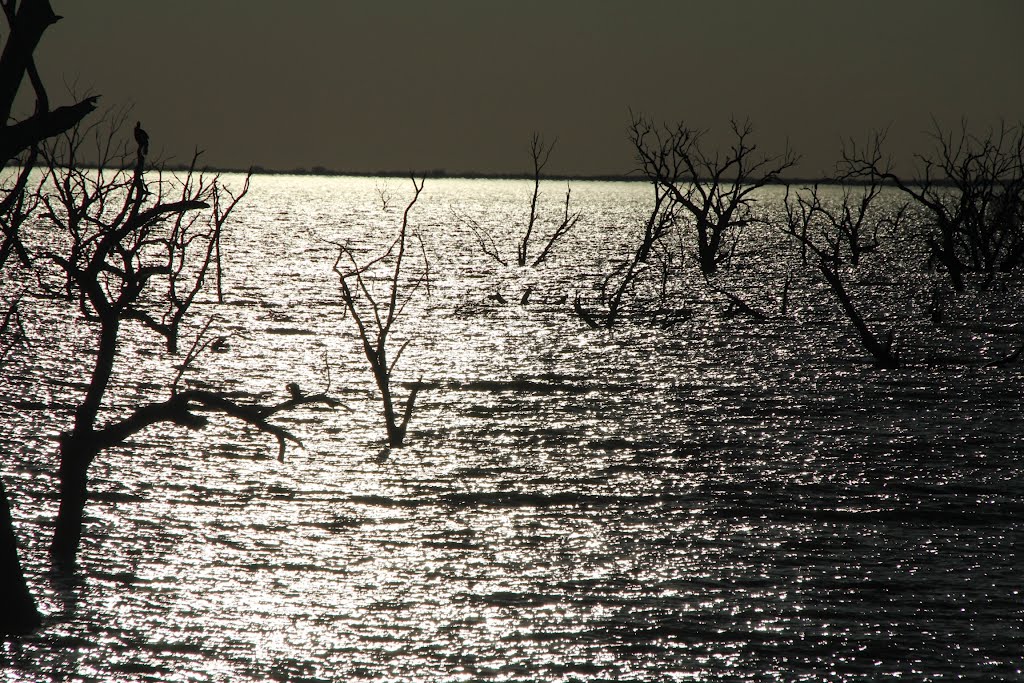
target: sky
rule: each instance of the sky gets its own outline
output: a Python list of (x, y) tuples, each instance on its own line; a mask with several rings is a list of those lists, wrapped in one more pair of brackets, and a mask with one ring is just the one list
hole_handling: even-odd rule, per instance
[(723, 144), (731, 117), (750, 118), (759, 148), (776, 155), (788, 144), (802, 159), (794, 174), (813, 177), (831, 172), (842, 141), (887, 128), (889, 152), (907, 169), (913, 153), (926, 150), (932, 121), (957, 129), (964, 118), (976, 129), (1024, 120), (1024, 3), (1019, 0), (785, 0), (693, 2), (689, 0), (259, 0), (92, 0), (51, 0), (63, 20), (47, 31), (35, 55), (55, 105), (77, 94), (100, 94), (103, 107), (129, 107), (150, 134), (152, 150), (164, 158), (185, 161), (198, 146), (210, 167), (243, 168), (254, 165), (283, 170), (318, 166), (352, 172), (444, 170), (458, 172), (513, 173), (530, 171), (529, 140), (533, 130), (558, 141), (547, 171), (575, 175), (625, 174), (636, 168), (627, 132), (631, 111), (658, 120), (707, 130), (710, 144)]

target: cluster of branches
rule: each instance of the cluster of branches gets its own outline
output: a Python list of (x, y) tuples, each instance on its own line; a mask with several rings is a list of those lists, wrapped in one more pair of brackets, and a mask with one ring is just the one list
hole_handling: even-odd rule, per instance
[[(196, 411), (218, 411), (276, 437), (282, 456), (286, 441), (299, 442), (295, 436), (268, 421), (275, 413), (309, 403), (335, 403), (323, 394), (304, 396), (294, 391), (291, 399), (274, 405), (242, 404), (225, 392), (179, 389), (180, 370), (167, 399), (140, 404), (127, 417), (105, 417), (104, 399), (115, 387), (112, 380), (126, 325), (134, 324), (160, 337), (171, 355), (178, 353), (182, 324), (218, 269), (219, 244), (226, 220), (249, 189), (249, 176), (238, 193), (226, 188), (215, 175), (212, 179), (196, 171), (197, 154), (184, 174), (167, 176), (159, 170), (149, 174), (143, 146), (133, 151), (127, 144), (115, 144), (124, 117), (84, 128), (75, 128), (42, 148), (47, 171), (39, 190), (40, 218), (49, 224), (59, 248), (41, 248), (39, 260), (53, 265), (62, 278), (50, 296), (60, 295), (77, 309), (79, 316), (96, 330), (94, 359), (85, 394), (75, 410), (73, 425), (60, 439), (60, 504), (51, 553), (59, 563), (73, 563), (80, 541), (89, 467), (99, 453), (123, 443), (133, 434), (165, 422), (196, 429), (207, 425), (208, 418)], [(204, 346), (198, 337), (185, 358), (184, 370)], [(87, 144), (98, 157), (85, 166), (81, 154)]]
[(931, 151), (917, 156), (919, 168), (912, 178), (904, 178), (890, 171), (878, 148), (850, 160), (851, 166), (862, 175), (871, 173), (890, 181), (925, 214), (928, 230), (924, 235), (933, 263), (944, 268), (954, 289), (962, 293), (967, 287), (965, 276), (980, 273), (982, 287), (990, 285), (995, 275), (1017, 269), (1024, 261), (1024, 129), (1020, 126), (1003, 125), (982, 135), (971, 133), (965, 120), (956, 131), (945, 131), (933, 120)]
[[(681, 123), (658, 127), (648, 120), (634, 115), (630, 128), (631, 139), (641, 171), (652, 183), (662, 188), (670, 205), (668, 209), (676, 219), (685, 219), (692, 224), (696, 234), (693, 255), (705, 275), (713, 275), (723, 263), (735, 255), (742, 229), (758, 219), (753, 212), (756, 190), (778, 181), (779, 175), (797, 163), (797, 156), (788, 148), (781, 155), (769, 156), (758, 152), (758, 146), (752, 141), (753, 127), (750, 122), (730, 121), (732, 140), (727, 151), (709, 150), (704, 141), (705, 131), (687, 127)], [(663, 235), (646, 233), (640, 248), (650, 250), (646, 243)]]
[(843, 149), (843, 160), (833, 181), (840, 189), (839, 201), (831, 204), (823, 197), (818, 184), (794, 191), (787, 184), (785, 199), (786, 221), (782, 228), (799, 246), (802, 265), (806, 266), (811, 259), (829, 286), (841, 310), (853, 326), (863, 347), (880, 367), (893, 368), (900, 364), (899, 356), (894, 346), (894, 332), (891, 328), (881, 335), (866, 322), (863, 314), (850, 295), (842, 275), (844, 267), (857, 269), (865, 256), (876, 252), (880, 245), (879, 234), (883, 230), (894, 236), (904, 224), (908, 205), (904, 203), (891, 212), (879, 211), (877, 204), (883, 188), (883, 175), (889, 172), (889, 166), (860, 168), (856, 160), (862, 158), (881, 159), (882, 136), (876, 135), (861, 149), (852, 144)]
[[(548, 259), (556, 245), (575, 228), (581, 216), (581, 211), (571, 209), (571, 187), (567, 186), (562, 216), (559, 221), (546, 237), (539, 252), (534, 257), (532, 242), (536, 236), (535, 232), (538, 228), (539, 212), (540, 188), (543, 171), (547, 165), (558, 139), (547, 144), (540, 133), (534, 132), (531, 137), (530, 150), (532, 166), (533, 189), (530, 201), (528, 218), (524, 229), (516, 244), (515, 263), (521, 267), (530, 266), (537, 267)], [(490, 231), (470, 216), (457, 215), (457, 219), (467, 224), (473, 232), (479, 247), (484, 254), (503, 266), (507, 266), (510, 262)]]

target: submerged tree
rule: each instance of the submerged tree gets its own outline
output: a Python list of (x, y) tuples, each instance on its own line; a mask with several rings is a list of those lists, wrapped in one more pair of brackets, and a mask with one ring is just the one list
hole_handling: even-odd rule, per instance
[[(531, 199), (529, 219), (517, 250), (517, 264), (524, 267), (529, 261), (530, 242), (535, 228), (538, 215), (537, 210), (540, 192), (540, 183), (542, 171), (546, 166), (557, 141), (557, 139), (546, 145), (544, 139), (536, 131), (531, 138), (530, 152), (533, 166), (533, 175), (534, 187)], [(567, 188), (563, 216), (562, 220), (549, 235), (544, 246), (532, 262), (532, 266), (538, 266), (547, 258), (555, 244), (574, 228), (580, 216), (580, 211), (570, 212), (571, 189)]]
[(752, 143), (753, 125), (748, 121), (740, 123), (734, 119), (730, 121), (733, 141), (727, 152), (709, 150), (704, 140), (705, 131), (689, 128), (681, 123), (671, 126), (658, 127), (643, 117), (634, 116), (631, 125), (632, 142), (642, 171), (651, 182), (665, 189), (682, 218), (684, 214), (692, 220), (697, 235), (693, 253), (704, 275), (716, 274), (720, 265), (734, 255), (742, 229), (755, 219), (752, 208), (756, 201), (755, 192), (766, 185), (777, 181), (781, 173), (795, 164), (798, 158), (789, 150), (778, 156), (759, 154), (757, 145)]
[[(405, 270), (410, 240), (409, 229), (409, 216), (424, 187), (424, 179), (417, 180), (413, 176), (413, 196), (404, 209), (397, 237), (382, 255), (360, 266), (352, 249), (347, 244), (335, 244), (338, 250), (333, 269), (338, 277), (344, 304), (354, 323), (366, 358), (381, 396), (388, 446), (402, 447), (418, 393), (423, 385), (420, 380), (412, 384), (403, 409), (399, 411), (393, 391), (392, 377), (395, 368), (410, 340), (402, 344), (391, 359), (389, 343), (394, 326), (414, 294), (422, 287), (429, 289), (429, 262), (421, 245), (422, 268), (410, 278)], [(375, 284), (383, 284), (384, 293), (375, 293)], [(388, 277), (382, 278), (373, 271), (385, 271)]]
[[(0, 359), (0, 377), (6, 356), (22, 338), (18, 307), (18, 295), (4, 288), (9, 258), (16, 254), (22, 266), (28, 264), (29, 258), (19, 232), (29, 213), (26, 184), (38, 158), (37, 147), (43, 140), (71, 128), (95, 107), (95, 97), (86, 98), (74, 104), (51, 109), (47, 92), (34, 63), (34, 53), (45, 31), (60, 19), (54, 12), (48, 0), (4, 0), (2, 7), (8, 27), (7, 39), (0, 55), (0, 167), (17, 160), (19, 166), (13, 182), (0, 189), (0, 298)], [(16, 538), (5, 487), (0, 480), (0, 589), (8, 596), (0, 613), (0, 633), (20, 634), (32, 631), (41, 623), (40, 615), (26, 584), (19, 559)], [(35, 105), (34, 113), (21, 121), (12, 121), (15, 100), (27, 75), (31, 84)]]
[[(556, 245), (576, 227), (582, 211), (571, 209), (571, 187), (567, 186), (563, 212), (559, 222), (547, 236), (537, 256), (532, 255), (533, 244), (540, 217), (539, 211), (540, 187), (543, 171), (548, 163), (557, 139), (548, 144), (539, 133), (535, 132), (531, 137), (530, 152), (532, 163), (533, 190), (531, 197), (529, 214), (525, 228), (516, 245), (515, 263), (519, 266), (539, 266), (548, 259)], [(503, 255), (502, 250), (490, 232), (470, 217), (458, 215), (457, 218), (467, 223), (473, 232), (482, 251), (488, 256), (502, 265), (508, 265), (509, 260)]]
[[(682, 257), (693, 256), (709, 290), (728, 300), (730, 309), (758, 318), (766, 316), (712, 280), (721, 265), (735, 256), (742, 228), (756, 220), (753, 210), (758, 189), (778, 180), (779, 174), (796, 163), (796, 157), (788, 149), (783, 155), (774, 157), (758, 154), (756, 145), (750, 141), (753, 129), (749, 122), (730, 121), (734, 140), (727, 153), (710, 151), (703, 139), (704, 133), (681, 124), (658, 126), (642, 116), (633, 115), (629, 128), (629, 138), (634, 150), (638, 171), (650, 181), (654, 191), (653, 203), (636, 242), (602, 283), (600, 298), (606, 309), (604, 316), (587, 311), (577, 299), (575, 311), (591, 327), (613, 327), (619, 318), (626, 298), (636, 291), (642, 275), (650, 270), (649, 260), (655, 255), (660, 262), (660, 285), (653, 311), (665, 327), (690, 316), (689, 308), (667, 306), (670, 274), (679, 272), (680, 259), (673, 259), (673, 252)], [(695, 241), (683, 228), (693, 224)]]
[[(208, 423), (207, 411), (220, 412), (276, 437), (282, 456), (286, 441), (299, 442), (290, 432), (268, 421), (275, 413), (309, 403), (335, 403), (322, 394), (304, 396), (295, 391), (290, 399), (274, 405), (242, 404), (226, 392), (180, 388), (181, 370), (166, 399), (143, 403), (122, 394), (118, 399), (135, 406), (128, 416), (115, 416), (103, 405), (121, 388), (112, 382), (129, 324), (161, 336), (170, 354), (177, 353), (182, 323), (208, 285), (222, 231), (229, 214), (248, 189), (249, 178), (235, 195), (216, 177), (209, 178), (196, 171), (195, 163), (181, 176), (148, 171), (143, 146), (134, 151), (115, 142), (122, 120), (113, 120), (110, 130), (74, 129), (45, 150), (46, 177), (39, 191), (45, 219), (60, 238), (40, 252), (39, 259), (57, 267), (64, 297), (77, 308), (78, 315), (95, 331), (94, 358), (85, 392), (75, 409), (72, 427), (60, 436), (60, 503), (51, 552), (55, 562), (73, 564), (81, 540), (89, 467), (98, 455), (150, 427), (167, 422), (197, 430)], [(91, 141), (99, 158), (85, 166), (82, 149)], [(205, 344), (198, 337), (183, 361), (186, 368)]]
[(984, 275), (983, 285), (987, 287), (997, 272), (1011, 272), (1024, 262), (1024, 128), (1004, 125), (981, 135), (972, 134), (964, 121), (958, 131), (947, 131), (933, 121), (931, 152), (918, 156), (919, 168), (913, 179), (902, 178), (887, 168), (878, 148), (869, 148), (866, 153), (852, 155), (848, 161), (859, 173), (879, 175), (895, 184), (901, 191), (921, 208), (927, 218), (929, 231), (925, 238), (933, 262), (940, 264), (946, 271), (955, 290), (961, 292), (966, 288), (965, 275), (972, 273)]

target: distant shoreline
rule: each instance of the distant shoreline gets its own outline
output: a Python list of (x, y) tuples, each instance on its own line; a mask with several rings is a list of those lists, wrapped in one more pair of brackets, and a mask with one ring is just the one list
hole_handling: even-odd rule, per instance
[[(406, 178), (413, 176), (433, 179), (490, 180), (534, 180), (533, 173), (496, 173), (465, 171), (451, 172), (444, 169), (435, 169), (424, 171), (408, 171), (380, 170), (372, 172), (360, 171), (342, 171), (316, 166), (310, 168), (278, 169), (255, 165), (249, 168), (225, 168), (203, 167), (196, 170), (205, 173), (227, 173), (244, 174), (250, 171), (255, 175), (281, 175), (327, 177)], [(626, 174), (598, 174), (594, 175), (578, 174), (552, 174), (540, 176), (543, 181), (587, 182), (651, 182), (646, 176)], [(781, 177), (773, 184), (786, 185), (839, 185), (838, 181), (829, 178)], [(173, 172), (189, 171), (188, 164), (168, 164), (157, 168)], [(947, 181), (935, 179), (932, 184), (940, 186), (951, 184)], [(855, 179), (849, 179), (843, 182), (852, 185), (858, 185), (863, 183)], [(882, 185), (895, 186), (891, 181), (882, 181)], [(20, 166), (15, 162), (7, 166)]]
[[(524, 180), (531, 181), (535, 178), (532, 173), (494, 173), (469, 171), (457, 172), (450, 172), (443, 169), (436, 169), (425, 171), (407, 171), (381, 170), (373, 172), (351, 171), (339, 171), (320, 167), (291, 169), (273, 169), (256, 165), (249, 169), (227, 168), (203, 168), (203, 172), (230, 173), (245, 173), (250, 170), (257, 175), (279, 175), (337, 177), (402, 178), (407, 179), (411, 176), (434, 179), (485, 180)], [(637, 174), (596, 174), (592, 175), (580, 174), (546, 174), (541, 176), (541, 180), (548, 181), (583, 182), (651, 182), (648, 177)], [(784, 185), (839, 185), (839, 181), (829, 178), (781, 177), (773, 184)], [(178, 171), (187, 171), (187, 165), (165, 166), (165, 170)], [(868, 180), (846, 179), (845, 183), (849, 185), (867, 184)], [(934, 185), (944, 185), (949, 183), (942, 180), (933, 180)], [(895, 186), (891, 181), (882, 181), (882, 185)], [(732, 181), (728, 178), (722, 179), (726, 181)]]

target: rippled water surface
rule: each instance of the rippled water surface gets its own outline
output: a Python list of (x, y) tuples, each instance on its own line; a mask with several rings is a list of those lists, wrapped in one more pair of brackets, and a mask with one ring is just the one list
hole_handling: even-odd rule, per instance
[[(808, 280), (794, 290), (790, 313), (761, 322), (725, 315), (725, 305), (699, 286), (679, 295), (694, 316), (667, 328), (635, 315), (612, 332), (589, 330), (571, 310), (574, 293), (593, 304), (597, 283), (645, 212), (649, 189), (641, 183), (574, 183), (572, 198), (584, 212), (577, 233), (539, 269), (502, 267), (482, 255), (466, 217), (486, 227), (510, 256), (528, 210), (528, 182), (430, 180), (410, 219), (430, 258), (431, 288), (405, 309), (395, 343), (411, 340), (396, 371), (398, 381), (425, 380), (405, 448), (385, 452), (377, 396), (331, 270), (337, 241), (348, 241), (368, 259), (389, 242), (411, 190), (409, 180), (257, 176), (226, 241), (226, 303), (198, 305), (196, 325), (212, 317), (229, 350), (202, 357), (187, 379), (280, 401), (290, 380), (310, 390), (329, 388), (347, 408), (295, 411), (277, 420), (305, 442), (279, 462), (274, 441), (216, 416), (207, 430), (153, 429), (94, 463), (87, 526), (76, 581), (50, 575), (45, 551), (56, 510), (55, 435), (67, 426), (87, 361), (88, 330), (38, 301), (28, 319), (32, 346), (9, 366), (2, 386), (4, 469), (31, 587), (48, 619), (40, 634), (2, 645), (0, 679), (35, 681), (880, 680), (1024, 680), (1024, 464), (1020, 367), (985, 368), (985, 361), (1008, 352), (1021, 314), (1018, 292), (970, 309), (956, 324), (929, 330), (901, 272), (878, 272), (854, 294), (899, 333), (908, 367), (884, 372), (869, 365), (820, 284)], [(156, 341), (138, 332), (123, 349), (112, 414), (159, 392), (176, 371)], [(788, 266), (775, 253), (722, 276), (762, 307), (772, 306)], [(544, 184), (545, 217), (560, 213), (564, 184)]]

